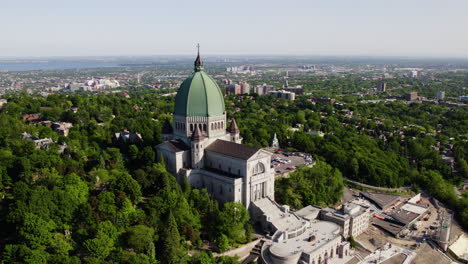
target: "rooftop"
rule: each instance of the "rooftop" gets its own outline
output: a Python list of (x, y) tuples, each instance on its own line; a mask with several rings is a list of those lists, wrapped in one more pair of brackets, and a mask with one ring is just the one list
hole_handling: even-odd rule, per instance
[(401, 209), (396, 210), (391, 216), (392, 217), (396, 220), (406, 225), (410, 223), (420, 216), (420, 214), (404, 210), (400, 208)]
[(420, 215), (424, 214), (428, 209), (427, 207), (421, 205), (409, 203), (407, 203), (402, 206), (401, 205), (401, 209)]
[(377, 193), (371, 192), (363, 191), (359, 193), (366, 198), (370, 200), (376, 204), (382, 209), (385, 209), (389, 207), (398, 201), (401, 198), (397, 195), (385, 194), (381, 193)]
[(381, 228), (395, 236), (396, 236), (405, 228), (404, 225), (402, 225), (394, 223), (376, 218), (373, 218), (372, 221), (373, 224), (380, 227)]
[(277, 256), (289, 256), (297, 254), (299, 252), (311, 253), (332, 240), (339, 236), (340, 228), (337, 224), (331, 222), (323, 221), (313, 221), (309, 227), (307, 227), (304, 233), (292, 239), (285, 240), (275, 243), (273, 243), (269, 250), (273, 254)]
[(295, 214), (301, 217), (303, 217), (307, 219), (315, 219), (317, 218), (319, 213), (320, 213), (321, 208), (310, 205), (296, 211)]
[(257, 207), (261, 209), (267, 218), (269, 222), (273, 224), (279, 231), (291, 231), (299, 229), (306, 224), (305, 220), (299, 217), (294, 214), (288, 212), (284, 212), (279, 205), (275, 202), (269, 199), (262, 199), (254, 202)]
[(247, 160), (260, 150), (258, 148), (236, 143), (218, 139), (208, 146), (205, 150), (205, 151), (218, 153), (221, 154), (232, 157), (244, 160)]
[(190, 150), (190, 147), (185, 144), (182, 140), (176, 139), (175, 140), (171, 140), (166, 142), (169, 147), (174, 151), (177, 152), (181, 151), (185, 151)]

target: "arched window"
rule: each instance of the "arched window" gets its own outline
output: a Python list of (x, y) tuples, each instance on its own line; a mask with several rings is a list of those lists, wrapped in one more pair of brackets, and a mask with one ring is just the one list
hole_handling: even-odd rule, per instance
[(252, 173), (253, 175), (260, 174), (265, 172), (265, 165), (264, 167), (263, 163), (259, 162), (252, 168)]
[(265, 172), (265, 165), (264, 167), (263, 163), (258, 163), (258, 173), (262, 173)]
[(198, 124), (200, 130), (202, 130), (202, 124)]
[(193, 124), (190, 124), (190, 132), (194, 131), (193, 130)]
[(203, 124), (203, 131), (205, 131), (206, 133), (207, 128), (206, 124)]
[(214, 130), (214, 123), (211, 123), (211, 130)]

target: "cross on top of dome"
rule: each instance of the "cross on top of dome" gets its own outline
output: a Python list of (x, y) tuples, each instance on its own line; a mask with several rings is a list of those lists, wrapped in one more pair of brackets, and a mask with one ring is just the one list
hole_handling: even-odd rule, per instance
[(198, 42), (197, 46), (197, 50), (198, 50), (196, 59), (194, 63), (194, 70), (197, 71), (202, 71), (203, 69), (203, 64), (204, 64), (201, 58), (200, 53), (200, 46)]

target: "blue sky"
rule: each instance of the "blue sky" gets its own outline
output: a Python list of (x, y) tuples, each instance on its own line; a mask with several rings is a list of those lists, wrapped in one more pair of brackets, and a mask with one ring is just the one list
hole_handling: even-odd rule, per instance
[(149, 0), (93, 0), (68, 1), (60, 0), (16, 0), (2, 2), (0, 9), (0, 56), (73, 56), (194, 54), (196, 42), (201, 42), (202, 52), (206, 54), (246, 54), (345, 55), (460, 57), (468, 57), (468, 0), (317, 0), (274, 0), (200, 1), (176, 0), (169, 1)]

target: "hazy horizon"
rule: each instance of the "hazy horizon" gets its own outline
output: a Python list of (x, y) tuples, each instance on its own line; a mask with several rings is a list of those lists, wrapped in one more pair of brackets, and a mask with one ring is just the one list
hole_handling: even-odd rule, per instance
[(104, 57), (135, 56), (187, 56), (196, 53), (195, 43), (201, 43), (201, 52), (208, 56), (341, 56), (459, 58), (468, 58), (468, 24), (465, 13), (468, 8), (468, 1), (462, 0), (439, 1), (435, 0), (392, 1), (358, 0), (354, 1), (336, 0), (318, 2), (302, 0), (286, 2), (278, 0), (240, 1), (233, 3), (212, 0), (200, 1), (155, 1), (143, 0), (131, 2), (125, 1), (94, 1), (66, 2), (55, 0), (36, 1), (26, 0), (19, 3), (10, 1), (2, 4), (0, 11), (0, 23), (7, 26), (1, 27), (0, 57)]

